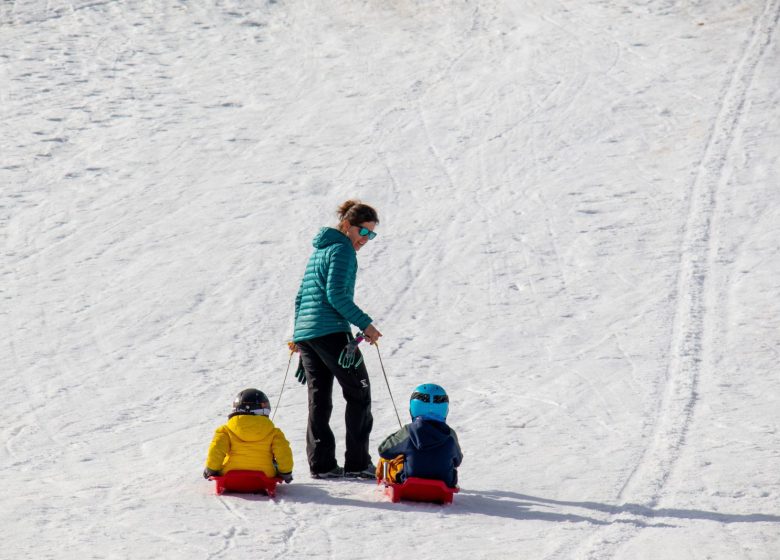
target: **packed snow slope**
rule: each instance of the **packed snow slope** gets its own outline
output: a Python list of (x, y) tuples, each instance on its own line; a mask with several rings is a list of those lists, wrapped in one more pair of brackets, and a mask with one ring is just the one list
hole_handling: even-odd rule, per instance
[[(780, 0), (684, 2), (665, 0), (564, 1), (192, 0), (187, 1), (11, 0), (0, 3), (0, 314), (2, 558), (79, 559), (310, 558), (724, 559), (780, 559), (780, 229)], [(409, 393), (418, 382), (440, 382), (451, 394), (450, 420), (465, 450), (460, 493), (451, 507), (389, 503), (373, 483), (312, 481), (305, 457), (306, 391), (290, 377), (282, 393), (295, 294), (318, 227), (336, 224), (335, 208), (354, 196), (380, 210), (379, 236), (361, 251), (356, 300), (384, 334), (379, 350), (403, 421)], [(238, 391), (251, 385), (267, 391), (296, 457), (295, 482), (280, 488), (276, 501), (260, 496), (216, 497), (201, 476), (207, 445)], [(398, 425), (375, 349), (365, 347), (374, 401), (373, 448)], [(343, 400), (336, 390), (333, 423), (343, 453)]]

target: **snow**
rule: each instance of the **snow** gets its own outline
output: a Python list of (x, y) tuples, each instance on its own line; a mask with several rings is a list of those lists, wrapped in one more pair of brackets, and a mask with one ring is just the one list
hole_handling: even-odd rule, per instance
[[(780, 555), (780, 287), (780, 108), (780, 1), (469, 1), (317, 2), (18, 0), (0, 5), (0, 285), (2, 406), (2, 558), (374, 558), (381, 557), (582, 559), (777, 559)], [(306, 392), (290, 375), (282, 393), (295, 294), (318, 227), (335, 224), (334, 208), (354, 196), (380, 210), (379, 236), (361, 251), (356, 301), (377, 321), (388, 382), (405, 421), (407, 396), (418, 382), (440, 382), (451, 395), (450, 421), (462, 443), (461, 491), (451, 506), (391, 504), (372, 482), (311, 480), (305, 456)], [(254, 385), (268, 392), (296, 457), (295, 482), (280, 488), (275, 502), (263, 496), (216, 496), (201, 474), (208, 442), (238, 391)], [(376, 351), (365, 346), (374, 402), (373, 448), (398, 425)], [(343, 402), (336, 390), (333, 426), (343, 453)]]

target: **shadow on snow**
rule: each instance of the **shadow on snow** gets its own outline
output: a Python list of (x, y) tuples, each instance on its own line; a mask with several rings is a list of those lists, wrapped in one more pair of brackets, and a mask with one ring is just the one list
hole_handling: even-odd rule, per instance
[[(579, 522), (601, 525), (623, 523), (643, 527), (675, 527), (660, 519), (699, 520), (728, 524), (735, 523), (780, 523), (780, 515), (758, 513), (746, 514), (733, 514), (689, 509), (655, 508), (634, 504), (611, 505), (597, 502), (556, 500), (499, 490), (468, 491), (462, 488), (452, 505), (446, 506), (435, 504), (404, 502), (395, 504), (382, 498), (380, 488), (376, 486), (376, 501), (367, 500), (363, 490), (354, 497), (336, 495), (338, 490), (343, 490), (342, 481), (331, 481), (324, 483), (298, 483), (280, 486), (276, 500), (290, 503), (313, 504), (332, 506), (360, 507), (388, 511), (413, 511), (423, 513), (445, 513), (449, 515), (486, 515), (527, 521), (534, 520), (557, 522)], [(635, 516), (637, 519), (599, 519), (595, 517), (553, 510), (560, 507), (584, 509), (614, 517), (624, 514)], [(269, 501), (268, 496), (249, 494), (226, 494), (225, 497), (250, 501)]]
[[(595, 502), (583, 502), (555, 500), (510, 492), (493, 490), (487, 490), (472, 494), (482, 499), (494, 501), (500, 503), (521, 503), (526, 507), (551, 507), (558, 506), (573, 507), (600, 512), (613, 516), (623, 514), (628, 514), (653, 520), (661, 518), (687, 520), (701, 520), (727, 524), (734, 523), (780, 523), (780, 515), (775, 515), (759, 513), (745, 514), (733, 514), (690, 509), (656, 508), (630, 503), (618, 505), (612, 505)], [(616, 522), (626, 522), (644, 526), (652, 526), (639, 520), (628, 521), (624, 519), (611, 521), (597, 521), (601, 524)]]
[[(746, 514), (733, 514), (689, 509), (653, 508), (636, 504), (611, 505), (602, 503), (555, 500), (499, 490), (470, 491), (462, 489), (451, 506), (432, 504), (405, 502), (394, 504), (388, 501), (368, 501), (359, 495), (353, 498), (335, 495), (328, 490), (327, 486), (343, 484), (339, 482), (329, 482), (323, 485), (302, 483), (281, 487), (276, 499), (294, 503), (308, 503), (332, 506), (347, 506), (386, 510), (414, 511), (424, 513), (445, 513), (449, 515), (486, 515), (527, 521), (534, 520), (557, 522), (582, 522), (597, 525), (624, 523), (642, 527), (675, 527), (660, 519), (699, 520), (721, 523), (780, 523), (780, 516), (760, 513)], [(614, 516), (625, 514), (635, 516), (641, 519), (600, 519), (590, 516), (553, 510), (557, 507), (572, 507)], [(245, 500), (268, 500), (267, 496), (245, 495), (232, 495)], [(377, 486), (376, 493), (379, 500), (380, 491)]]

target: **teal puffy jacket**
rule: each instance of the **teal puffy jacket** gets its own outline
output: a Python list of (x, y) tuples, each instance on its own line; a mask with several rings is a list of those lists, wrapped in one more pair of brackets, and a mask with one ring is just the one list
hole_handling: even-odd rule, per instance
[(315, 249), (310, 258), (295, 301), (295, 322), (293, 338), (294, 343), (338, 332), (351, 332), (350, 322), (362, 330), (366, 328), (372, 323), (372, 319), (353, 302), (357, 264), (356, 253), (348, 237), (336, 229), (324, 226), (315, 237), (312, 243)]

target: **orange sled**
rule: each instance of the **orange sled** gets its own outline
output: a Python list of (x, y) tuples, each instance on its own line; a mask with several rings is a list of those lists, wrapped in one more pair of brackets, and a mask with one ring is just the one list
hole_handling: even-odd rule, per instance
[(208, 479), (215, 481), (216, 485), (216, 494), (221, 495), (226, 492), (243, 493), (264, 493), (273, 498), (275, 496), (277, 483), (281, 482), (281, 478), (275, 477), (270, 477), (259, 471), (239, 470), (228, 471), (225, 475), (217, 476), (212, 476)]
[(445, 504), (451, 504), (455, 493), (459, 491), (458, 487), (452, 488), (447, 486), (443, 481), (413, 477), (409, 477), (402, 483), (389, 483), (378, 479), (378, 483), (385, 483), (384, 493), (395, 503), (405, 500), (423, 502), (431, 502)]

